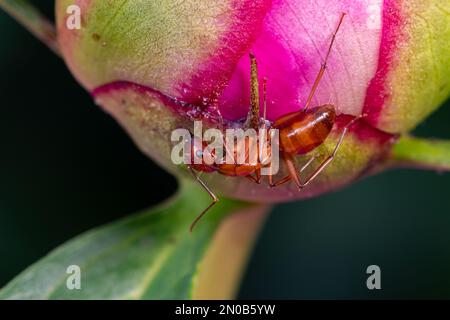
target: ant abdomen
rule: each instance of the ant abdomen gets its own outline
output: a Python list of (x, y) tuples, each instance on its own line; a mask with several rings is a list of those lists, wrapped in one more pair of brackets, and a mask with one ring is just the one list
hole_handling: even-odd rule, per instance
[(329, 103), (321, 106), (310, 108), (305, 111), (299, 111), (290, 113), (281, 117), (275, 121), (272, 127), (279, 130), (280, 151), (284, 152), (291, 155), (298, 154), (305, 154), (311, 151), (323, 143), (328, 136), (332, 129), (335, 121), (336, 115), (335, 107)]

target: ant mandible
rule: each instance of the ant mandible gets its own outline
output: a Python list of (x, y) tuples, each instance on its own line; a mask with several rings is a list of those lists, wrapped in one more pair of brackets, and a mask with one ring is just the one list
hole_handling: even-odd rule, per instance
[[(366, 115), (362, 115), (354, 118), (345, 126), (331, 154), (303, 181), (299, 178), (301, 174), (318, 156), (312, 156), (301, 169), (297, 170), (294, 160), (294, 156), (307, 154), (322, 144), (330, 133), (334, 125), (336, 117), (336, 109), (334, 105), (327, 104), (310, 108), (310, 104), (327, 67), (327, 62), (338, 32), (346, 13), (342, 13), (335, 31), (332, 36), (325, 58), (317, 75), (305, 105), (301, 110), (286, 114), (275, 120), (269, 127), (279, 130), (279, 149), (288, 171), (288, 175), (274, 182), (272, 175), (268, 175), (268, 182), (270, 187), (276, 187), (293, 180), (299, 190), (306, 186), (318, 176), (333, 160), (349, 128), (358, 120)], [(253, 164), (192, 164), (187, 167), (194, 177), (212, 198), (210, 205), (203, 210), (192, 223), (190, 227), (191, 233), (197, 222), (220, 200), (202, 180), (197, 172), (217, 172), (223, 175), (245, 177), (256, 183), (261, 183), (261, 169), (264, 165), (260, 162)], [(244, 126), (255, 129), (260, 129), (260, 106), (258, 72), (258, 65), (254, 55), (250, 53), (251, 69), (251, 107)], [(192, 140), (191, 154), (202, 154), (205, 146), (203, 143)], [(263, 102), (264, 106), (262, 128), (267, 130), (266, 119), (266, 79), (264, 79), (263, 88)], [(249, 158), (247, 142), (235, 146), (231, 154), (235, 156), (240, 151), (246, 152), (246, 158)], [(199, 144), (202, 149), (198, 149)]]

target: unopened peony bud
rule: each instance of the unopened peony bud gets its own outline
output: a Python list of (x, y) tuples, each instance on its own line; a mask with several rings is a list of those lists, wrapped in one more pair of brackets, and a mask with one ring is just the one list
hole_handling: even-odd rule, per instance
[[(213, 172), (202, 176), (216, 192), (237, 198), (260, 201), (279, 201), (314, 196), (347, 184), (379, 167), (387, 157), (398, 136), (412, 129), (440, 105), (450, 92), (450, 14), (450, 5), (447, 1), (413, 0), (191, 0), (105, 1), (101, 0), (57, 0), (58, 37), (63, 56), (74, 75), (104, 109), (117, 119), (133, 138), (141, 150), (176, 175), (187, 174), (185, 169), (170, 162), (171, 132), (179, 127), (191, 129), (195, 118), (202, 120), (206, 127), (218, 127), (224, 122), (238, 126), (247, 115), (250, 103), (249, 52), (254, 53), (258, 60), (261, 80), (267, 78), (267, 116), (270, 121), (303, 107), (325, 55), (338, 20), (343, 11), (347, 14), (328, 62), (328, 66), (311, 105), (334, 104), (339, 115), (331, 135), (317, 151), (325, 156), (331, 151), (346, 120), (364, 113), (368, 116), (352, 127), (333, 163), (309, 186), (300, 192), (291, 183), (272, 189), (267, 189), (267, 184), (257, 185), (243, 178), (225, 177)], [(66, 26), (66, 7), (74, 4), (81, 8), (81, 30), (69, 30)], [(300, 164), (305, 158), (297, 157)]]

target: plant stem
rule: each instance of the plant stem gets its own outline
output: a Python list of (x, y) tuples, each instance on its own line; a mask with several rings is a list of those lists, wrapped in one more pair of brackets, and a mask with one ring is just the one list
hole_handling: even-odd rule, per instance
[(58, 55), (60, 54), (54, 25), (45, 17), (32, 5), (26, 0), (0, 0), (0, 8), (1, 8), (14, 18), (26, 28), (36, 37), (49, 47), (52, 51)]
[(226, 217), (216, 232), (203, 258), (198, 265), (198, 274), (192, 288), (192, 299), (196, 300), (213, 299), (211, 300), (230, 299), (235, 299), (250, 255), (259, 233), (266, 219), (267, 214), (270, 210), (272, 206), (263, 204), (255, 205), (238, 210)]
[(400, 166), (415, 167), (443, 171), (450, 171), (450, 141), (446, 140), (441, 140), (425, 139), (408, 136), (403, 136), (393, 149), (392, 158), (395, 164)]

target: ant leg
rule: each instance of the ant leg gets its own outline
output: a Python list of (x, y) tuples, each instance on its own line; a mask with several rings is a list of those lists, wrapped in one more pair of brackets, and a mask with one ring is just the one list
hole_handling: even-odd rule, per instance
[[(266, 84), (267, 80), (268, 79), (264, 78), (263, 87), (264, 88), (263, 91), (264, 91), (263, 96), (264, 109), (263, 118), (263, 130), (266, 130)], [(256, 183), (259, 184), (261, 183), (261, 168), (258, 168), (256, 171)], [(260, 149), (260, 144), (258, 144), (258, 159), (260, 165), (261, 163), (262, 153)]]
[(304, 110), (305, 111), (307, 110), (313, 98), (317, 88), (322, 78), (327, 67), (327, 62), (332, 48), (336, 38), (336, 34), (337, 34), (339, 30), (344, 18), (346, 14), (342, 13), (336, 29), (334, 33), (333, 32), (331, 42), (330, 44), (324, 61), (321, 65), (320, 71), (318, 73), (315, 80), (305, 105)]
[(225, 143), (224, 147), (225, 149), (225, 163), (228, 157), (232, 158), (233, 164), (236, 165), (237, 165), (234, 153), (231, 153), (228, 148), (227, 144)]
[[(292, 179), (291, 175), (288, 175), (274, 183), (273, 180), (271, 183), (270, 179), (271, 180), (269, 177), (269, 185), (271, 188), (279, 186), (291, 180)], [(272, 177), (271, 175), (270, 177)]]
[(256, 181), (259, 185), (261, 182), (261, 169), (257, 169), (255, 175), (256, 173)]
[(268, 179), (269, 187), (271, 188), (275, 186), (273, 182), (273, 175), (271, 173), (268, 175)]
[(260, 173), (259, 176), (257, 171), (256, 173), (256, 177), (252, 176), (254, 175), (248, 175), (244, 177), (246, 178), (253, 182), (257, 184), (261, 184), (261, 177)]
[(266, 129), (267, 109), (267, 79), (268, 78), (264, 77), (263, 82), (263, 129)]
[[(299, 181), (298, 175), (308, 168), (311, 164), (318, 156), (314, 155), (307, 161), (299, 171), (299, 174), (297, 174), (297, 170), (295, 168), (292, 157), (285, 160), (287, 165), (288, 165), (289, 175), (286, 176), (278, 181), (274, 183), (273, 183), (271, 174), (269, 177), (269, 183), (270, 187), (274, 187), (279, 186), (293, 179), (293, 177), (298, 177), (296, 178), (298, 179), (294, 178), (294, 181)], [(289, 169), (293, 166), (293, 170)], [(300, 184), (296, 186), (300, 188)]]
[[(266, 143), (263, 147), (267, 147), (268, 150), (271, 150), (271, 143), (267, 126), (267, 79), (268, 78), (264, 77), (263, 82), (263, 120), (262, 129), (265, 131)], [(273, 176), (274, 175), (270, 174), (268, 176), (269, 185), (270, 187), (273, 183)], [(262, 150), (259, 150), (259, 157), (260, 161), (261, 161), (263, 157)], [(261, 169), (258, 169), (259, 177), (260, 180), (261, 178)], [(258, 146), (261, 147), (261, 145)]]
[(212, 201), (209, 205), (209, 206), (204, 209), (194, 220), (191, 224), (190, 227), (190, 232), (192, 232), (196, 224), (219, 200), (217, 197), (208, 187), (202, 180), (196, 172), (189, 166), (188, 168), (193, 176), (199, 183), (212, 199)]
[(307, 178), (305, 182), (301, 183), (300, 186), (302, 188), (306, 186), (320, 174), (330, 163), (334, 158), (342, 143), (350, 127), (357, 121), (367, 116), (366, 114), (363, 114), (351, 120), (344, 128), (332, 153), (328, 156), (312, 174)]

